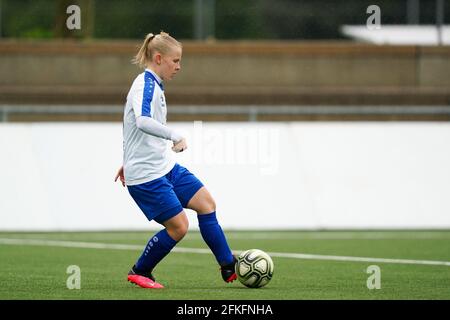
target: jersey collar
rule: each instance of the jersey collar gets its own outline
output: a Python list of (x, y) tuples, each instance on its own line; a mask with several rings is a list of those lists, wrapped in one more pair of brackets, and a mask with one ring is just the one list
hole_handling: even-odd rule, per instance
[(146, 67), (145, 72), (149, 74), (152, 79), (158, 84), (161, 89), (162, 90), (164, 91), (163, 81), (162, 80), (155, 72), (148, 68), (147, 69)]

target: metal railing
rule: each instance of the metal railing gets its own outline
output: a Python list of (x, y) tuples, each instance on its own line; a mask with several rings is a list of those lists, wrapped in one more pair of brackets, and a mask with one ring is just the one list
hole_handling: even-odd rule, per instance
[[(357, 115), (405, 115), (428, 116), (433, 115), (450, 116), (450, 106), (256, 106), (189, 106), (180, 106), (174, 105), (169, 108), (169, 114), (178, 115), (203, 115), (207, 114), (216, 115), (245, 115), (249, 121), (258, 121), (259, 115)], [(0, 121), (8, 123), (10, 114), (108, 114), (123, 115), (123, 106), (117, 105), (9, 105), (0, 105)]]

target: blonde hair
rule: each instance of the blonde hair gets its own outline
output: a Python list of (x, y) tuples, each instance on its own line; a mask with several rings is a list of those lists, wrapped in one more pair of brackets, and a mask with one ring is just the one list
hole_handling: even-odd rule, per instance
[(167, 33), (162, 31), (159, 34), (155, 35), (152, 33), (147, 34), (144, 41), (139, 50), (132, 61), (132, 63), (137, 64), (144, 69), (146, 67), (148, 62), (152, 61), (154, 53), (159, 53), (162, 55), (169, 53), (171, 49), (175, 46), (182, 47), (181, 43)]

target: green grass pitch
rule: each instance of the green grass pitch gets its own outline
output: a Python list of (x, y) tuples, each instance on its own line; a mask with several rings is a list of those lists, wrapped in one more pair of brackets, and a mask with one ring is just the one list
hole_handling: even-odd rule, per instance
[[(274, 278), (267, 286), (259, 289), (248, 289), (236, 281), (231, 284), (224, 283), (220, 276), (218, 267), (212, 254), (192, 251), (183, 252), (177, 251), (170, 253), (155, 269), (154, 276), (167, 288), (160, 290), (141, 289), (127, 282), (126, 275), (130, 267), (140, 254), (148, 239), (155, 232), (82, 232), (44, 233), (0, 232), (0, 299), (85, 299), (218, 300), (237, 300), (244, 299), (265, 300), (342, 299), (450, 299), (450, 230), (430, 231), (416, 231), (227, 231), (226, 235), (233, 250), (242, 250), (258, 248), (271, 253), (297, 253), (315, 255), (307, 258), (272, 256), (275, 266)], [(176, 248), (196, 248), (207, 249), (198, 232), (190, 231), (186, 237), (178, 244)], [(66, 268), (71, 265), (78, 265), (81, 271), (81, 289), (69, 290), (66, 285), (69, 275)], [(367, 283), (372, 274), (366, 271), (371, 264), (380, 267), (380, 289), (368, 289)], [(344, 257), (358, 257), (392, 259), (397, 262), (352, 261)], [(49, 240), (56, 242), (21, 243), (24, 239)], [(448, 264), (426, 264), (428, 261), (442, 261)], [(324, 256), (343, 257), (342, 260), (330, 259)], [(16, 243), (10, 243), (8, 239), (23, 239)], [(414, 260), (418, 263), (400, 263), (405, 260)], [(94, 247), (85, 247), (87, 243), (95, 243)], [(128, 245), (120, 248), (114, 245)]]

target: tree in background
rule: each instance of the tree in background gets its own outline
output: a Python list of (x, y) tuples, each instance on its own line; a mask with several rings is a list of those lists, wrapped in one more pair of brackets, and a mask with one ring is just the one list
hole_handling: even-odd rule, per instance
[[(209, 5), (213, 2), (214, 14), (211, 18), (215, 23), (210, 29), (214, 30), (214, 38), (235, 40), (284, 39), (341, 39), (340, 27), (345, 24), (364, 25), (367, 19), (366, 8), (374, 2), (367, 0), (348, 0), (344, 1), (328, 0), (256, 0), (252, 1), (232, 0), (63, 0), (1, 0), (0, 20), (3, 37), (30, 38), (76, 38), (141, 39), (149, 32), (157, 33), (162, 30), (175, 35), (180, 39), (194, 39), (196, 35), (195, 11), (200, 2)], [(407, 24), (407, 0), (376, 0), (382, 11), (382, 24)], [(420, 0), (420, 15), (419, 19), (421, 24), (435, 24), (435, 0)], [(74, 4), (81, 8), (81, 30), (70, 30), (66, 27), (67, 7)], [(450, 5), (446, 5), (444, 16), (450, 17)]]
[[(56, 9), (55, 21), (54, 30), (54, 36), (57, 38), (94, 38), (95, 22), (95, 0), (57, 0), (55, 5)], [(67, 13), (67, 8), (72, 5), (76, 5), (80, 8), (81, 16), (81, 30), (71, 30), (68, 28), (66, 23), (71, 13)]]

